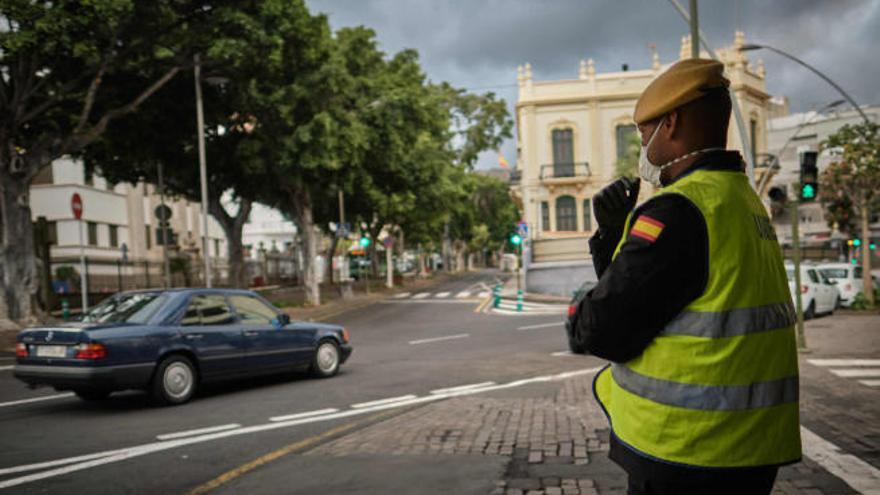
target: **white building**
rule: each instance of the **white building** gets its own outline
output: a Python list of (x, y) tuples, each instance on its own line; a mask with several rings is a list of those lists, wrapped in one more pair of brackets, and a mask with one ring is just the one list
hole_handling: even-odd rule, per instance
[[(113, 292), (121, 288), (162, 286), (163, 250), (157, 243), (158, 220), (153, 212), (160, 203), (156, 187), (145, 183), (134, 185), (124, 183), (112, 185), (100, 176), (88, 174), (80, 161), (59, 158), (36, 177), (30, 189), (30, 206), (33, 220), (43, 217), (47, 219), (53, 278), (57, 267), (69, 266), (80, 272), (80, 228), (86, 258), (90, 292)], [(201, 219), (199, 203), (166, 197), (166, 203), (171, 209), (170, 227), (177, 235), (177, 244), (168, 247), (172, 257), (186, 256), (190, 259), (191, 273), (190, 284), (201, 284), (201, 269)], [(225, 278), (226, 256), (226, 241), (221, 226), (209, 215), (208, 249), (215, 269), (215, 277)], [(75, 219), (70, 206), (73, 193), (78, 193), (82, 199), (83, 207), (82, 220)], [(123, 250), (127, 251), (127, 263), (122, 264)], [(177, 284), (183, 283), (182, 276), (178, 276)], [(77, 293), (79, 287), (71, 287)]]

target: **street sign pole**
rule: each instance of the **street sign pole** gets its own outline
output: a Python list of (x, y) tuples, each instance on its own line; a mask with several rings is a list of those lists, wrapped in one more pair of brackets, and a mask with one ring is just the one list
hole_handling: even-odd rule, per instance
[(81, 300), (82, 314), (85, 314), (88, 308), (88, 303), (87, 270), (85, 258), (84, 241), (83, 229), (85, 228), (85, 223), (82, 219), (82, 215), (84, 207), (81, 197), (78, 193), (74, 193), (71, 199), (71, 208), (74, 218), (78, 221), (80, 258)]
[(791, 205), (792, 217), (791, 216), (792, 225), (792, 239), (794, 274), (795, 285), (796, 325), (796, 336), (798, 349), (802, 352), (806, 352), (807, 348), (804, 330), (804, 322), (802, 298), (801, 287), (800, 260), (799, 221), (799, 198), (797, 193)]
[(163, 166), (161, 162), (158, 165), (158, 183), (159, 189), (161, 210), (160, 219), (160, 228), (163, 233), (163, 269), (164, 275), (163, 279), (165, 288), (169, 288), (171, 285), (170, 272), (170, 262), (168, 254), (168, 246), (170, 229), (167, 228), (167, 218), (164, 197)]
[(197, 120), (198, 148), (201, 189), (202, 244), (204, 266), (204, 278), (207, 289), (212, 287), (212, 282), (211, 263), (209, 249), (208, 224), (208, 190), (206, 166), (206, 159), (204, 129), (204, 121), (201, 86), (200, 84), (201, 72), (199, 54), (194, 54), (194, 61)]

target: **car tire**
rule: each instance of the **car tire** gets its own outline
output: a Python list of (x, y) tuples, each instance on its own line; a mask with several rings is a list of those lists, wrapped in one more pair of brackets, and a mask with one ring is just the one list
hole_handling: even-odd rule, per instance
[(198, 383), (198, 375), (195, 367), (190, 359), (182, 355), (175, 354), (165, 358), (160, 362), (155, 371), (150, 388), (151, 397), (157, 405), (177, 405), (185, 403), (190, 400), (195, 393)]
[(838, 310), (842, 308), (843, 304), (842, 298), (839, 296), (838, 296), (835, 303), (834, 310)]
[(809, 320), (814, 318), (815, 316), (815, 301), (811, 301), (807, 309), (804, 313), (804, 320)]
[(587, 352), (586, 346), (582, 344), (579, 344), (572, 339), (573, 338), (568, 338), (568, 346), (570, 351), (575, 354), (586, 354)]
[(78, 398), (82, 400), (91, 402), (95, 401), (99, 401), (107, 399), (111, 392), (110, 390), (98, 389), (75, 389), (74, 392)]
[(315, 350), (310, 368), (311, 373), (315, 376), (321, 378), (328, 378), (334, 376), (338, 373), (341, 361), (341, 356), (339, 347), (334, 340), (324, 339), (319, 342)]

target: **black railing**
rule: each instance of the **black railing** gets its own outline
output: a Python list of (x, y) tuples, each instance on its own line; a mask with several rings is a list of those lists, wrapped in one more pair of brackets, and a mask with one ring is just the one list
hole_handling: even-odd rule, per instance
[(581, 162), (579, 163), (558, 163), (542, 165), (540, 177), (542, 180), (546, 179), (563, 178), (586, 177), (591, 175), (588, 162)]

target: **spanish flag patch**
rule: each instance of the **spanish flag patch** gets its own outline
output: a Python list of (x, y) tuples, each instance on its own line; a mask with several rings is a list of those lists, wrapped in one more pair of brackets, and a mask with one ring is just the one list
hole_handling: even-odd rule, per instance
[(654, 242), (659, 237), (665, 226), (663, 223), (646, 215), (639, 215), (630, 232), (633, 235), (644, 239), (650, 242)]

